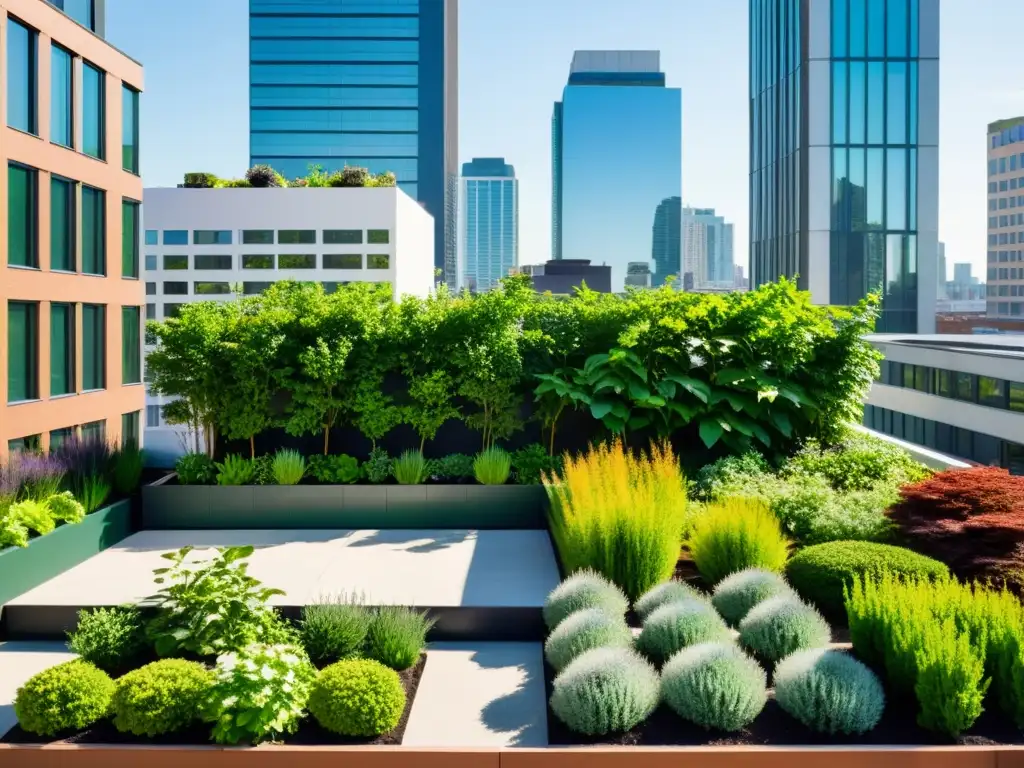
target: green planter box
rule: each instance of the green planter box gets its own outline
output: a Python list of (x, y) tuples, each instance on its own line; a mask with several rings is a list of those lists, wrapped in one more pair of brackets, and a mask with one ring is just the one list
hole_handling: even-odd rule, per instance
[(94, 555), (119, 542), (132, 533), (131, 499), (124, 499), (90, 514), (79, 524), (62, 525), (50, 534), (30, 540), (27, 547), (12, 547), (0, 550), (0, 612), (4, 603), (83, 562)]
[(419, 485), (267, 486), (186, 486), (167, 483), (168, 478), (142, 488), (142, 528), (148, 530), (201, 529), (446, 529), (517, 530), (546, 528), (547, 496), (542, 486)]

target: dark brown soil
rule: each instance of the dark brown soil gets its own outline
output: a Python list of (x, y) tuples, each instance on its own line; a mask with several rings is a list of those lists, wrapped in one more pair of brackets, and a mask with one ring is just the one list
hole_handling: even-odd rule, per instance
[[(211, 745), (209, 724), (198, 723), (182, 731), (153, 738), (120, 733), (108, 718), (83, 731), (61, 734), (50, 739), (26, 732), (16, 725), (5, 735), (0, 738), (0, 743), (23, 744), (130, 744), (149, 745)], [(373, 738), (356, 738), (339, 735), (322, 728), (312, 717), (308, 716), (302, 721), (297, 732), (284, 737), (280, 743), (299, 745), (400, 745), (405, 731), (426, 661), (426, 654), (422, 654), (417, 664), (411, 668), (399, 673), (407, 698), (406, 707), (396, 728), (389, 733)]]

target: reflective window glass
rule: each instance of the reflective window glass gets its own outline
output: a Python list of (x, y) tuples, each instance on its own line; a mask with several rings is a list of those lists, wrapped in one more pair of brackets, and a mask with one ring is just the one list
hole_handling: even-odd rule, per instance
[(7, 20), (6, 41), (7, 50), (6, 55), (7, 125), (25, 132), (36, 134), (38, 130), (37, 121), (37, 68), (36, 61), (37, 33), (8, 16)]

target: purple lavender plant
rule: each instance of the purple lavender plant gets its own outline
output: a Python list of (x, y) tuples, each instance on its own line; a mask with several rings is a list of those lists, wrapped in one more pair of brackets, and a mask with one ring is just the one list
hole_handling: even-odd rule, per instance
[(77, 436), (64, 441), (52, 454), (61, 464), (73, 487), (79, 486), (88, 477), (106, 477), (110, 472), (113, 456), (113, 449), (106, 441), (98, 438), (82, 438)]
[(6, 464), (0, 467), (0, 506), (25, 499), (42, 501), (59, 492), (65, 475), (64, 465), (56, 457), (30, 453), (11, 455)]

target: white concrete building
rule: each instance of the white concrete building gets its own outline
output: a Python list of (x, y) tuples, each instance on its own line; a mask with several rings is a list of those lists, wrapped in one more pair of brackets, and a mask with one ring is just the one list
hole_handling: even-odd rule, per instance
[[(423, 207), (399, 188), (230, 188), (226, 189), (152, 188), (144, 190), (143, 215), (147, 319), (171, 318), (182, 303), (206, 300), (233, 300), (239, 295), (256, 295), (274, 282), (289, 279), (322, 283), (329, 292), (348, 282), (389, 282), (396, 300), (403, 295), (427, 296), (434, 289), (434, 220)], [(162, 418), (162, 400), (147, 393), (145, 443), (151, 463), (166, 465), (184, 451), (185, 427), (167, 425)]]

